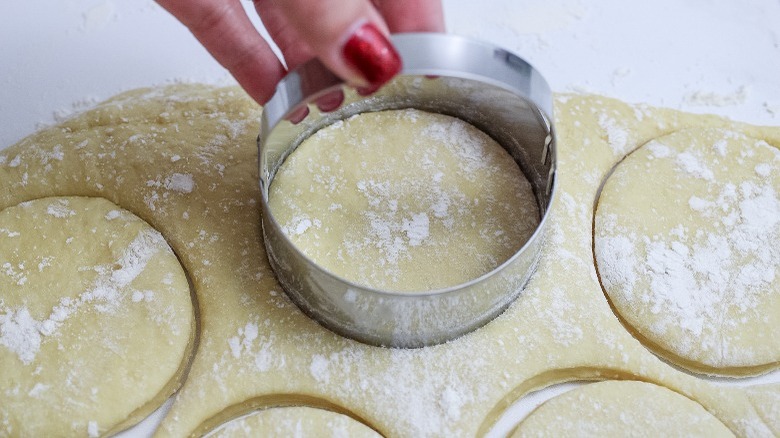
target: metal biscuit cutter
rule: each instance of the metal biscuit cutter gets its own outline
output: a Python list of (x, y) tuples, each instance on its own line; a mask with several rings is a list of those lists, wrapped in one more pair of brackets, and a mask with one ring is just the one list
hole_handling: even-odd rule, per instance
[[(309, 62), (287, 76), (279, 85), (275, 94), (265, 107), (258, 142), (263, 236), (270, 263), (285, 291), (301, 310), (327, 328), (341, 335), (372, 345), (407, 348), (421, 347), (449, 341), (482, 326), (500, 314), (520, 293), (538, 264), (554, 193), (556, 166), (556, 145), (552, 119), (552, 92), (541, 74), (521, 58), (499, 47), (457, 36), (421, 33), (396, 35), (391, 38), (403, 60), (403, 71), (375, 94), (362, 96), (346, 85), (317, 61)], [(416, 293), (384, 291), (356, 284), (327, 271), (311, 260), (288, 239), (268, 206), (269, 188), (277, 171), (285, 159), (302, 141), (321, 128), (359, 113), (404, 108), (413, 108), (460, 118), (488, 134), (508, 151), (532, 185), (541, 216), (538, 227), (521, 249), (494, 270), (468, 282), (447, 288)]]

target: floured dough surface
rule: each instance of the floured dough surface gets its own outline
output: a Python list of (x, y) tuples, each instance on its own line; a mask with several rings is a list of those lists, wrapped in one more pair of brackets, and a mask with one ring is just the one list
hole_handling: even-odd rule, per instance
[(644, 338), (672, 356), (677, 363), (692, 369), (717, 374), (739, 374), (773, 368), (780, 360), (780, 339), (775, 328), (780, 327), (780, 192), (780, 151), (761, 140), (731, 130), (713, 129), (695, 129), (678, 132), (652, 140), (623, 160), (606, 182), (598, 203), (595, 219), (595, 255), (606, 292), (622, 318)]
[(345, 415), (320, 409), (307, 407), (283, 407), (266, 409), (252, 413), (227, 423), (208, 435), (209, 438), (241, 438), (250, 436), (268, 438), (307, 437), (358, 438), (381, 438), (381, 436), (365, 425)]
[(194, 326), (194, 318), (188, 281), (176, 257), (160, 233), (131, 213), (106, 200), (97, 198), (64, 197), (38, 199), (0, 210), (0, 378), (0, 421), (4, 436), (47, 436), (60, 435), (97, 436), (134, 423), (158, 407), (180, 385), (182, 365), (189, 357)]
[(663, 437), (734, 437), (733, 433), (721, 422), (697, 403), (664, 387), (639, 381), (605, 381), (582, 386), (549, 400), (540, 406), (521, 422), (513, 437)]
[(269, 202), (275, 217), (294, 244), (318, 264), (343, 278), (374, 288), (397, 291), (426, 291), (458, 285), (490, 272), (518, 251), (534, 231), (539, 221), (539, 212), (531, 186), (509, 154), (491, 138), (471, 125), (453, 117), (409, 109), (360, 114), (322, 129), (304, 141), (284, 162), (270, 187)]
[(161, 233), (178, 255), (192, 282), (200, 311), (200, 340), (189, 375), (156, 434), (162, 437), (198, 436), (245, 414), (278, 406), (312, 406), (347, 413), (387, 437), (483, 436), (511, 403), (534, 389), (573, 379), (629, 379), (647, 381), (670, 389), (699, 403), (738, 436), (777, 436), (780, 431), (769, 416), (778, 409), (757, 403), (776, 404), (777, 387), (759, 386), (748, 389), (717, 385), (668, 365), (622, 326), (603, 293), (593, 259), (593, 208), (601, 182), (624, 156), (654, 138), (685, 129), (719, 127), (764, 139), (774, 147), (780, 146), (780, 128), (758, 128), (713, 117), (688, 115), (594, 96), (560, 96), (556, 101), (559, 170), (556, 193), (550, 212), (548, 234), (537, 269), (518, 299), (497, 319), (469, 334), (439, 346), (405, 350), (372, 347), (334, 335), (304, 315), (287, 299), (268, 264), (261, 238), (256, 142), (260, 116), (258, 107), (238, 89), (182, 85), (156, 89), (135, 90), (118, 96), (85, 113), (33, 135), (0, 154), (0, 210), (46, 196), (80, 195), (106, 198), (139, 216)]

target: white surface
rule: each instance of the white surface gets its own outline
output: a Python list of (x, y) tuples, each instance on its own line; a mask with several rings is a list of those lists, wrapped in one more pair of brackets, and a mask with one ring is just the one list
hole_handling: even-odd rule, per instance
[[(542, 71), (556, 91), (586, 91), (617, 97), (630, 102), (641, 102), (699, 112), (710, 112), (760, 124), (780, 125), (780, 0), (640, 0), (590, 2), (583, 0), (444, 0), (448, 29), (452, 32), (485, 39), (519, 53)], [(227, 82), (230, 78), (184, 28), (151, 0), (29, 0), (4, 3), (0, 24), (0, 150), (73, 110), (131, 88), (181, 81)]]
[[(582, 91), (603, 94), (631, 102), (642, 102), (694, 112), (715, 113), (758, 124), (780, 126), (780, 0), (638, 0), (589, 2), (585, 0), (444, 0), (448, 31), (497, 43), (521, 55), (542, 71), (555, 91)], [(0, 149), (7, 147), (41, 127), (121, 91), (138, 87), (184, 81), (224, 83), (232, 80), (183, 27), (151, 0), (29, 0), (4, 3), (0, 24)], [(512, 409), (496, 428), (496, 436), (508, 432), (534, 405), (574, 385), (565, 385), (537, 393)], [(128, 436), (146, 436), (160, 418), (152, 418), (145, 428), (136, 429)]]

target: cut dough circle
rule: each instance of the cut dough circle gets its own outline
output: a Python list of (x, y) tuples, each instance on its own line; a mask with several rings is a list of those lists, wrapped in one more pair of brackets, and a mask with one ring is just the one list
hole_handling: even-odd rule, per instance
[(260, 436), (266, 438), (307, 437), (325, 436), (330, 437), (381, 438), (379, 434), (367, 426), (345, 415), (322, 409), (307, 407), (281, 407), (261, 410), (228, 422), (206, 436), (212, 438), (238, 438), (252, 436)]
[(605, 381), (584, 385), (549, 400), (542, 404), (520, 423), (512, 437), (602, 437), (606, 436), (657, 437), (734, 437), (733, 433), (722, 423), (699, 404), (688, 398), (666, 388), (654, 384), (636, 381)]
[(318, 264), (343, 278), (374, 288), (396, 291), (428, 291), (458, 285), (490, 272), (517, 252), (533, 233), (539, 222), (539, 212), (531, 186), (512, 157), (493, 139), (468, 123), (453, 117), (410, 109), (359, 114), (322, 129), (304, 141), (284, 162), (270, 187), (269, 204), (278, 222), (294, 244)]
[(135, 423), (157, 408), (181, 383), (184, 365), (191, 355), (194, 331), (194, 316), (188, 281), (175, 255), (159, 233), (133, 214), (103, 198), (41, 198), (0, 211), (0, 378), (0, 418), (3, 430), (13, 436), (100, 435), (118, 431)]
[(696, 129), (677, 132), (651, 141), (630, 155), (616, 167), (604, 185), (595, 214), (595, 257), (604, 288), (619, 315), (644, 340), (676, 364), (692, 370), (711, 374), (742, 375), (761, 373), (777, 367), (780, 357), (780, 338), (776, 334), (780, 317), (780, 245), (780, 152), (765, 142), (736, 132), (718, 129)]

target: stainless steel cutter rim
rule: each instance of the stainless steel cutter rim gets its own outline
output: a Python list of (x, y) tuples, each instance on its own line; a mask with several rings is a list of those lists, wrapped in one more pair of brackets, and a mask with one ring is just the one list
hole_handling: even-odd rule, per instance
[[(420, 78), (424, 80), (436, 80), (428, 76), (469, 80), (504, 90), (523, 100), (535, 114), (538, 123), (546, 128), (547, 136), (544, 147), (543, 160), (549, 162), (550, 171), (547, 177), (546, 193), (542, 199), (537, 191), (538, 187), (534, 184), (534, 192), (539, 208), (539, 221), (533, 233), (513, 255), (491, 270), (466, 282), (438, 289), (418, 291), (399, 291), (380, 289), (357, 283), (327, 270), (301, 251), (283, 231), (268, 205), (268, 192), (276, 173), (284, 161), (308, 136), (338, 120), (342, 120), (355, 114), (334, 119), (293, 142), (265, 181), (263, 170), (263, 142), (269, 137), (273, 128), (292, 114), (304, 107), (320, 116), (334, 111), (319, 111), (315, 103), (317, 99), (335, 91), (342, 91), (345, 96), (344, 102), (355, 96), (355, 91), (339, 83), (306, 95), (299, 93), (302, 98), (269, 124), (266, 111), (263, 115), (263, 131), (258, 141), (260, 147), (261, 171), (260, 179), (263, 213), (263, 232), (269, 258), (276, 274), (292, 299), (305, 313), (328, 328), (342, 335), (375, 345), (405, 347), (415, 347), (439, 343), (456, 338), (485, 324), (500, 314), (517, 297), (535, 269), (541, 255), (540, 244), (546, 230), (550, 208), (554, 200), (557, 185), (555, 181), (556, 157), (555, 135), (552, 120), (552, 95), (546, 83), (536, 70), (519, 58), (536, 77), (536, 91), (542, 87), (541, 102), (502, 80), (475, 73), (445, 68), (427, 68), (408, 63), (405, 57), (405, 66), (398, 78)], [(507, 270), (534, 245), (535, 260), (528, 272), (523, 273), (525, 279), (518, 290), (505, 290), (506, 303), (495, 301), (491, 308), (478, 315), (468, 315), (473, 321), (468, 329), (454, 329), (452, 335), (437, 333), (427, 337), (423, 334), (417, 337), (423, 339), (409, 341), (390, 339), (374, 333), (362, 333), (346, 326), (339, 318), (312, 307), (288, 290), (286, 272), (278, 267), (274, 249), (267, 238), (266, 221), (273, 227), (276, 235), (284, 241), (285, 250), (293, 252), (299, 259), (307, 261), (308, 267), (352, 290), (378, 298), (381, 302), (383, 297), (390, 301), (399, 300), (406, 302), (417, 299), (421, 302), (427, 298), (446, 297), (451, 294), (455, 297)], [(457, 40), (470, 44), (480, 44), (487, 49), (498, 50), (495, 46), (459, 37), (426, 34), (422, 35), (408, 34), (392, 37), (397, 44), (408, 38), (427, 38)], [(517, 162), (526, 178), (531, 179), (523, 166), (504, 143), (494, 138)], [(355, 113), (387, 110), (392, 107), (384, 107)], [(271, 103), (283, 90), (281, 85)], [(456, 114), (448, 114), (462, 119)]]

